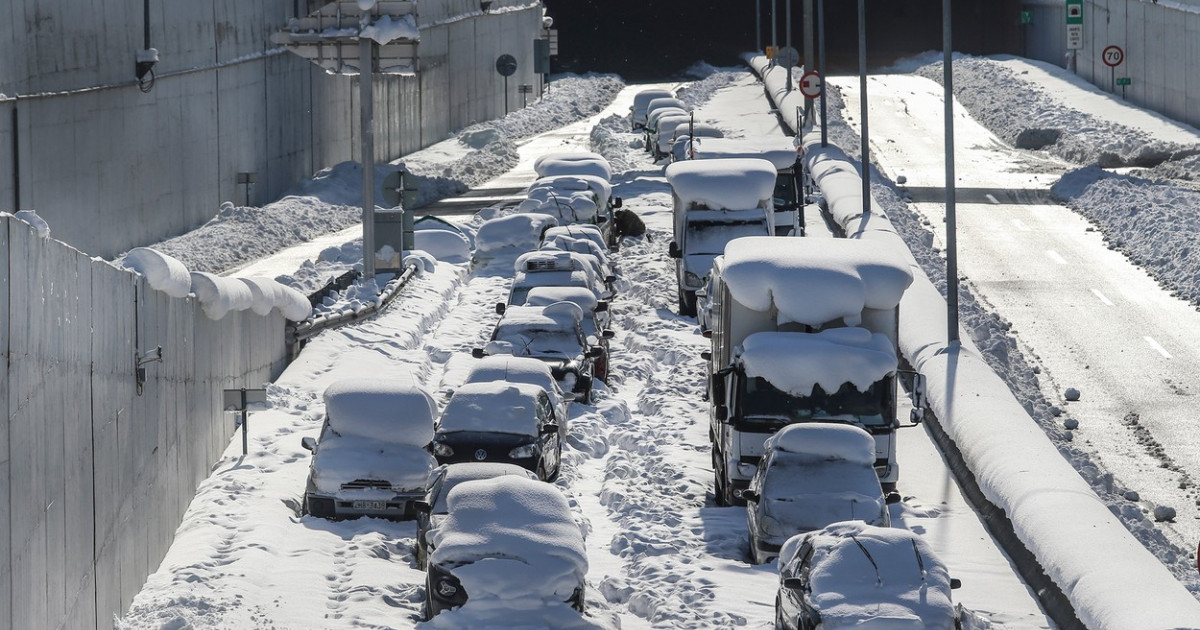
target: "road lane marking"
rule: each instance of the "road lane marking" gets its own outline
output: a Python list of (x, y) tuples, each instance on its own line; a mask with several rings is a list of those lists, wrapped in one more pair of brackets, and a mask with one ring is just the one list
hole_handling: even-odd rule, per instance
[(1066, 260), (1059, 254), (1053, 250), (1047, 250), (1046, 252), (1047, 256), (1051, 258), (1055, 262), (1063, 265), (1068, 264)]
[(1145, 336), (1144, 339), (1152, 348), (1158, 352), (1167, 359), (1171, 359), (1172, 355), (1155, 340), (1149, 336)]
[(1110, 300), (1102, 293), (1097, 289), (1091, 289), (1091, 291), (1101, 302), (1107, 306), (1114, 306), (1114, 303)]
[(1021, 231), (1031, 231), (1031, 228), (1018, 219), (1013, 219), (1012, 222), (1017, 229)]
[(986, 197), (992, 204), (999, 205), (1000, 203), (995, 196), (989, 193), (990, 194), (986, 194)]

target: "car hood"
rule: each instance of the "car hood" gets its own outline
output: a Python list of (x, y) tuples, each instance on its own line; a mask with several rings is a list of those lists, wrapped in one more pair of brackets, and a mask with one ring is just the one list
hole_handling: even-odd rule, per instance
[(547, 553), (535, 558), (524, 557), (520, 558), (499, 556), (485, 557), (448, 569), (461, 583), (472, 604), (488, 600), (510, 604), (516, 601), (549, 602), (563, 602), (569, 599), (575, 591), (584, 585), (584, 577), (579, 562), (553, 553)]
[(356, 436), (340, 436), (330, 433), (320, 443), (313, 457), (311, 478), (318, 491), (329, 493), (335, 493), (341, 490), (343, 485), (358, 480), (385, 481), (394, 491), (423, 491), (428, 474), (437, 464), (436, 459), (422, 447), (378, 441)]
[(851, 492), (800, 495), (785, 497), (765, 497), (754, 508), (758, 517), (760, 533), (764, 538), (780, 543), (798, 533), (820, 529), (833, 523), (850, 520), (860, 520), (872, 525), (884, 526), (885, 503), (882, 496), (873, 497)]

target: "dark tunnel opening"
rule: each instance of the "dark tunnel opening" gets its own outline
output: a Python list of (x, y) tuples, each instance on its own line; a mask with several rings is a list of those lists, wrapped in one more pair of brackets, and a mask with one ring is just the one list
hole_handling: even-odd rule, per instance
[[(543, 0), (559, 34), (559, 55), (552, 61), (553, 72), (593, 72), (616, 73), (633, 82), (679, 77), (691, 64), (701, 61), (718, 66), (740, 65), (740, 54), (756, 49), (755, 2), (750, 0), (735, 3), (704, 0), (684, 3), (623, 0)], [(873, 68), (889, 65), (904, 57), (942, 49), (942, 0), (866, 0), (868, 65)], [(952, 8), (953, 50), (970, 54), (1021, 54), (1023, 45), (1020, 18), (1022, 3), (1017, 0), (955, 0)], [(830, 75), (858, 72), (857, 2), (824, 0), (827, 65)], [(762, 46), (771, 45), (771, 5), (777, 9), (775, 42), (781, 47), (786, 43), (785, 26), (787, 0), (762, 0)], [(803, 0), (791, 0), (792, 46), (803, 53)]]

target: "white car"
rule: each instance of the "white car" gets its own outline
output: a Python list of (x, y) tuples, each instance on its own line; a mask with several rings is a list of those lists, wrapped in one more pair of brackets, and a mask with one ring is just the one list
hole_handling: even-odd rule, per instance
[(853, 425), (812, 422), (788, 425), (767, 440), (757, 471), (743, 495), (746, 499), (751, 561), (757, 564), (769, 562), (778, 556), (782, 544), (796, 534), (815, 530), (839, 521), (858, 520), (875, 526), (890, 527), (888, 503), (898, 501), (899, 495), (892, 493), (885, 497), (875, 468), (875, 440), (868, 432)]
[(432, 440), (437, 407), (432, 397), (419, 386), (411, 375), (388, 377), (343, 379), (333, 383), (324, 392), (326, 415), (318, 441), (310, 437), (303, 438), (302, 446), (313, 453), (303, 504), (304, 512), (316, 517), (335, 519), (369, 516), (392, 518), (414, 518), (414, 502), (423, 496), (426, 478), (437, 462), (427, 448)]
[(947, 568), (921, 536), (905, 529), (876, 527), (859, 521), (834, 523), (821, 530), (795, 536), (784, 543), (778, 564), (780, 584), (776, 599), (776, 628), (782, 630), (844, 630), (855, 629), (908, 630), (958, 630), (962, 612), (952, 602), (951, 591), (960, 587), (960, 581), (950, 578)]
[(425, 618), (430, 619), (444, 610), (466, 606), (477, 601), (483, 606), (504, 605), (538, 609), (567, 605), (582, 613), (584, 609), (588, 563), (583, 534), (563, 493), (554, 485), (513, 475), (506, 475), (491, 479), (460, 482), (447, 496), (447, 515), (428, 536), (432, 551), (429, 556), (426, 577)]
[(630, 108), (631, 130), (634, 132), (638, 131), (645, 126), (648, 106), (651, 101), (658, 98), (673, 98), (673, 94), (669, 90), (663, 89), (651, 88), (639, 92), (635, 95), (633, 103)]
[(612, 176), (611, 165), (602, 155), (592, 152), (553, 152), (538, 157), (534, 163), (534, 170), (539, 178), (561, 175), (587, 175), (599, 177), (606, 182), (611, 181)]
[(508, 215), (487, 220), (478, 229), (475, 236), (475, 250), (474, 257), (476, 261), (482, 261), (506, 254), (515, 255), (534, 249), (540, 244), (543, 236), (548, 230), (558, 225), (558, 219), (554, 216), (541, 213), (528, 212)]

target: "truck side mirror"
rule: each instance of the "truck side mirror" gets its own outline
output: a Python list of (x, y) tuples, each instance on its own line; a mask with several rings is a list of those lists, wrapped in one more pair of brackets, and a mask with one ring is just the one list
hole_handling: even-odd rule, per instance
[(412, 504), (415, 511), (420, 513), (427, 514), (431, 513), (431, 506), (428, 502), (424, 501), (414, 501)]
[(317, 443), (315, 439), (311, 437), (304, 437), (301, 442), (301, 446), (306, 450), (315, 453), (317, 447)]
[(552, 423), (547, 423), (541, 428), (541, 433), (546, 434), (555, 434), (559, 432), (559, 425)]
[(593, 310), (593, 312), (607, 312), (609, 309), (609, 302), (604, 300), (598, 301), (596, 306)]
[(623, 207), (623, 199), (620, 197), (614, 197), (612, 200), (612, 206), (614, 209)]
[(669, 257), (679, 259), (677, 258), (681, 258), (681, 252), (677, 244), (673, 241), (670, 241), (668, 249), (668, 253)]
[(962, 584), (961, 580), (953, 577), (950, 581), (950, 587), (952, 590), (961, 588)]
[(707, 361), (711, 361), (711, 357), (712, 357), (711, 351), (706, 350), (701, 352), (700, 356), (703, 360)]
[(472, 356), (478, 359), (482, 358), (486, 356), (483, 348), (472, 348)]
[(741, 496), (744, 499), (748, 501), (759, 502), (760, 498), (758, 493), (752, 490), (747, 489), (747, 490), (742, 491)]
[(712, 338), (713, 333), (711, 329), (707, 329), (703, 331), (702, 331), (701, 335), (703, 338), (710, 339)]
[(722, 404), (719, 404), (714, 407), (714, 416), (718, 422), (725, 422), (728, 418), (728, 410), (726, 406)]
[(804, 588), (804, 582), (801, 578), (795, 577), (784, 578), (782, 582), (783, 587), (790, 590), (799, 590)]
[(899, 503), (903, 500), (901, 496), (898, 492), (888, 492), (885, 497), (885, 503), (888, 505)]
[(503, 315), (506, 311), (507, 304), (503, 303), (496, 303), (495, 308), (495, 312), (499, 315)]
[(601, 332), (601, 336), (605, 339), (611, 339), (615, 337), (615, 333), (612, 329), (607, 329)]

